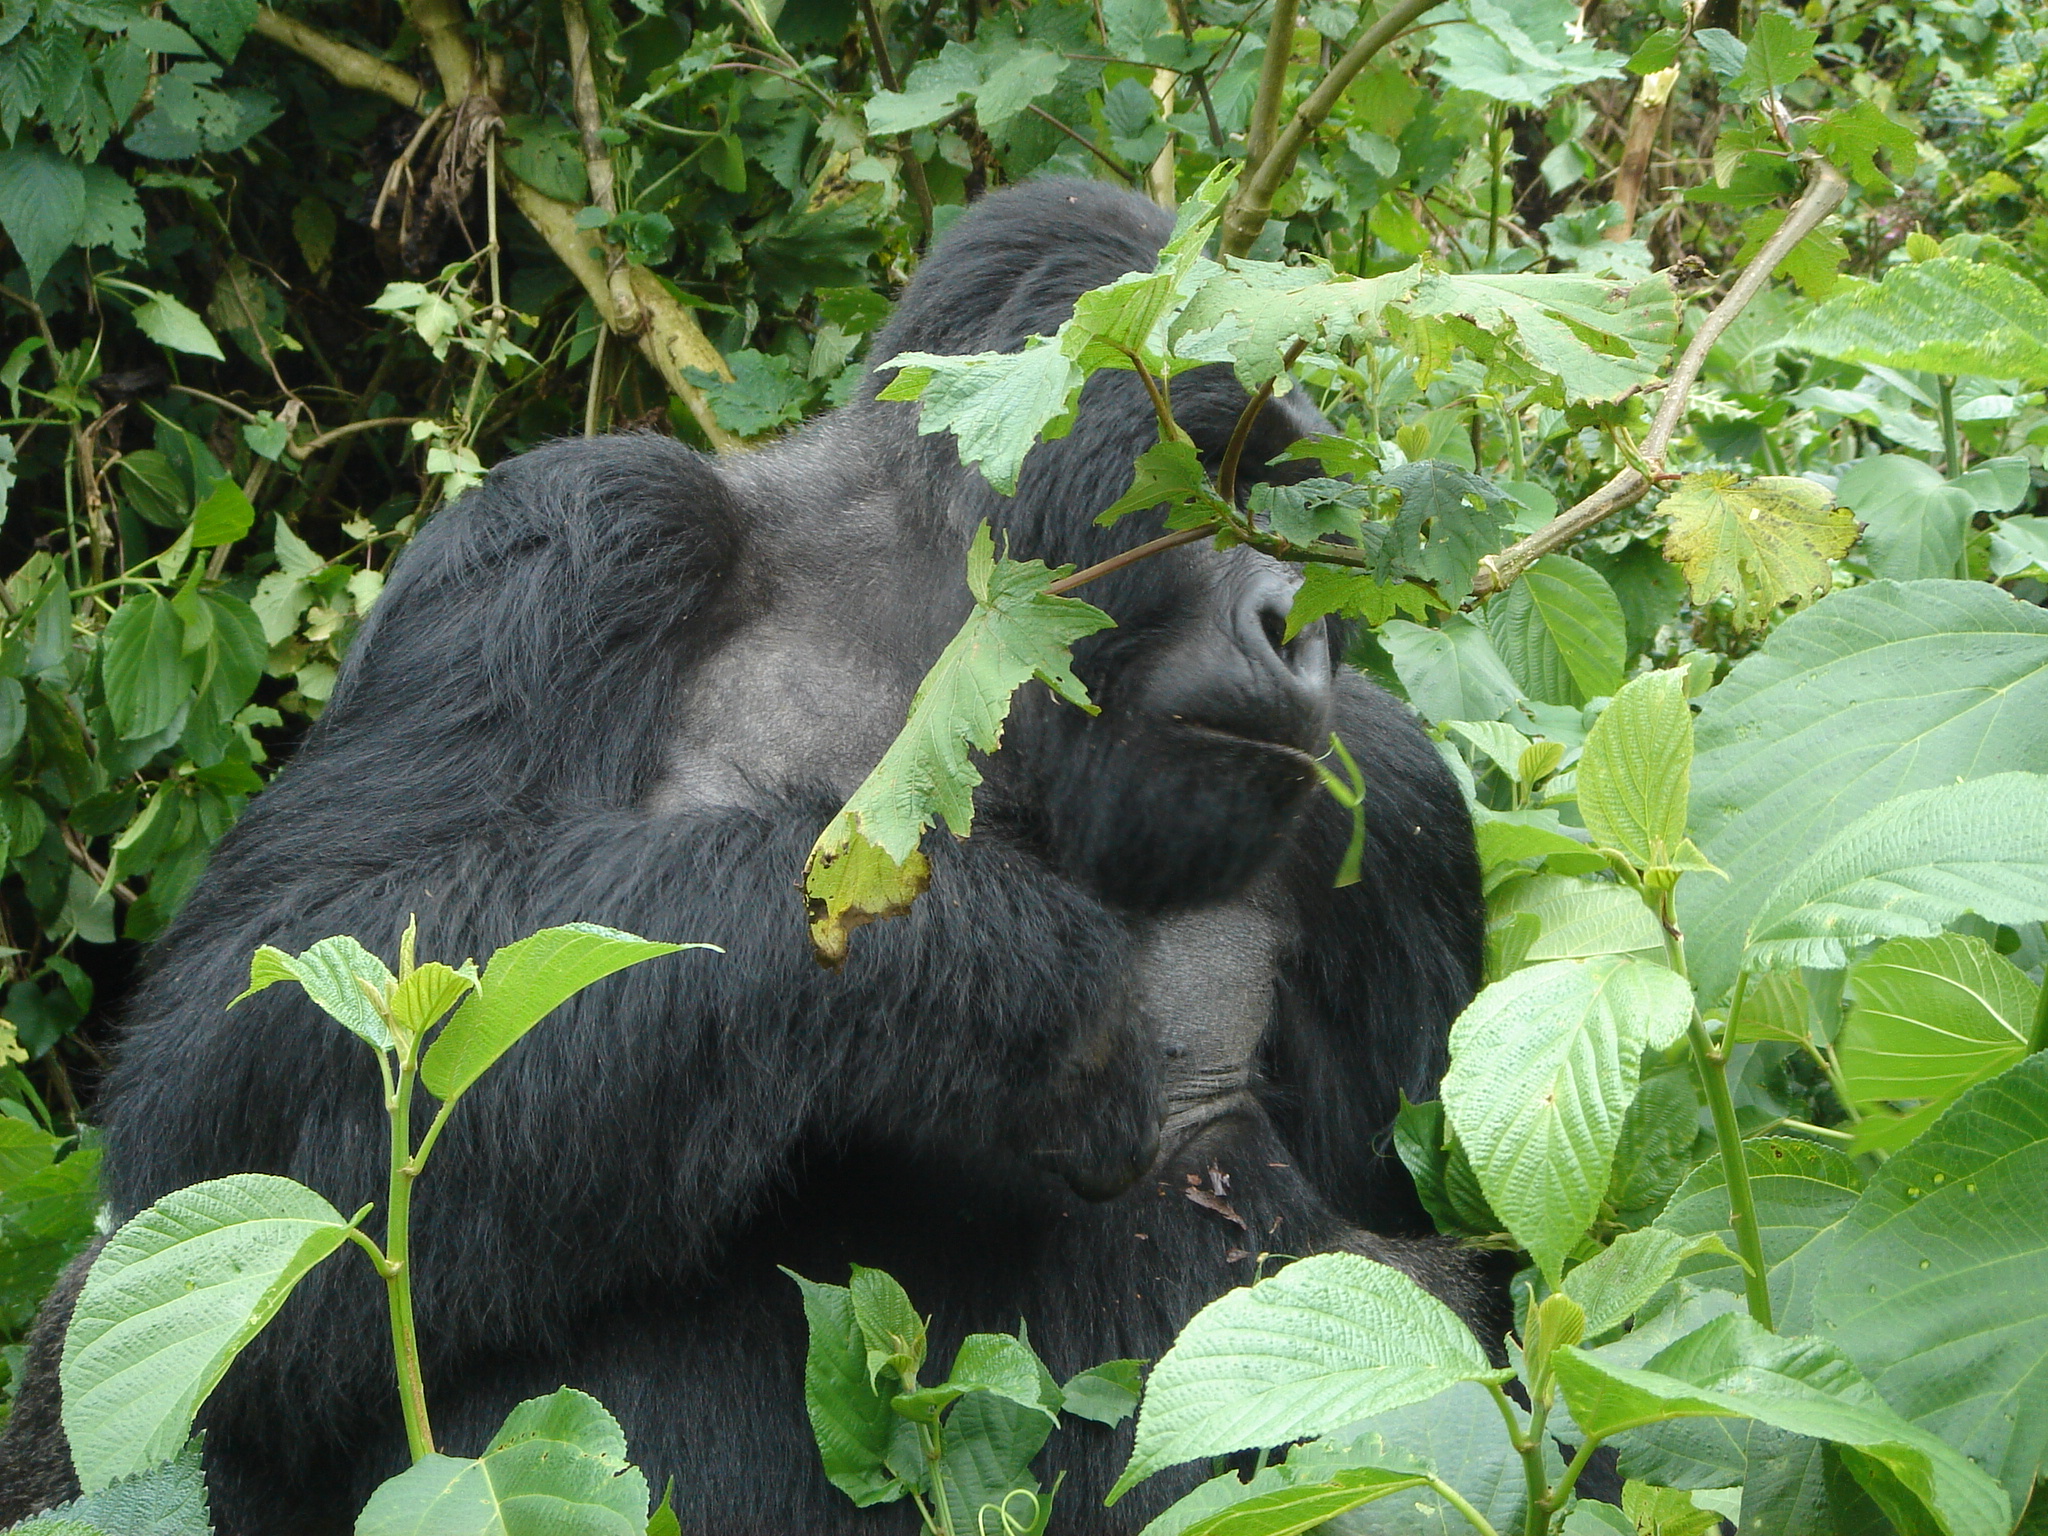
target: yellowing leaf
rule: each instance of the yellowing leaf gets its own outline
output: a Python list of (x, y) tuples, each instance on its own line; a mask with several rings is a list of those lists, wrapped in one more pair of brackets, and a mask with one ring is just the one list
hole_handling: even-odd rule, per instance
[(982, 782), (968, 750), (995, 751), (1016, 689), (1036, 677), (1073, 704), (1093, 710), (1084, 687), (1071, 671), (1069, 649), (1076, 640), (1113, 625), (1107, 614), (1079, 600), (1046, 594), (1045, 588), (1058, 574), (1040, 562), (997, 559), (987, 524), (981, 526), (969, 551), (967, 577), (977, 605), (921, 683), (899, 736), (814, 845), (806, 865), (804, 884), (814, 949), (822, 964), (841, 964), (852, 927), (906, 911), (929, 879), (928, 865), (917, 849), (923, 835), (941, 816), (956, 836), (971, 831), (974, 789)]
[(1787, 602), (1802, 605), (1827, 592), (1833, 580), (1829, 562), (1845, 554), (1857, 538), (1857, 525), (1848, 510), (1834, 506), (1828, 492), (1813, 482), (1794, 477), (1765, 477), (1745, 482), (1729, 471), (1685, 476), (1661, 507), (1670, 524), (1665, 547), (1666, 557), (1682, 566), (1694, 601), (1703, 604), (1726, 592), (1735, 598), (1735, 623), (1753, 628)]

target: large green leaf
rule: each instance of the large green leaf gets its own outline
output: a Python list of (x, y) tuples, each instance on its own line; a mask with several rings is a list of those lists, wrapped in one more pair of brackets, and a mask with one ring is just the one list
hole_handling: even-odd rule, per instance
[(1946, 1536), (1991, 1536), (2010, 1522), (2009, 1500), (1995, 1482), (1932, 1434), (1898, 1416), (1834, 1346), (1817, 1339), (1779, 1337), (1738, 1314), (1715, 1319), (1654, 1355), (1643, 1369), (1614, 1364), (1595, 1353), (1566, 1346), (1555, 1360), (1556, 1377), (1578, 1428), (1601, 1438), (1662, 1417), (1695, 1416), (1752, 1418), (1796, 1434), (1831, 1441), (1846, 1448), (1864, 1486), (1908, 1529), (1920, 1528), (1919, 1511), (1924, 1508)]
[(1494, 645), (1522, 690), (1535, 699), (1552, 704), (1584, 704), (1588, 699), (1614, 694), (1621, 686), (1627, 650), (1625, 623), (1619, 603), (1603, 577), (1586, 565), (1560, 555), (1545, 555), (1518, 582), (1486, 605), (1487, 623)]
[(459, 1097), (515, 1043), (569, 997), (619, 970), (685, 949), (714, 946), (657, 942), (597, 925), (576, 923), (545, 929), (497, 950), (490, 958), (479, 985), (443, 1027), (421, 1063), (421, 1082), (444, 1103)]
[(646, 1476), (626, 1461), (626, 1441), (609, 1412), (586, 1394), (564, 1387), (549, 1397), (529, 1400), (514, 1410), (482, 1456), (475, 1459), (430, 1455), (378, 1488), (357, 1519), (356, 1536), (644, 1536), (650, 1509)]
[[(1837, 1225), (1856, 1203), (1864, 1185), (1855, 1163), (1838, 1151), (1794, 1138), (1768, 1137), (1745, 1141), (1742, 1147), (1767, 1268), (1774, 1316), (1780, 1329), (1797, 1334), (1811, 1329), (1812, 1292), (1829, 1254)], [(1705, 1161), (1688, 1176), (1657, 1221), (1657, 1229), (1688, 1236), (1717, 1235), (1731, 1254), (1735, 1249), (1724, 1165), (1718, 1157)], [(1682, 1272), (1691, 1282), (1737, 1293), (1745, 1287), (1740, 1265), (1727, 1256), (1702, 1255), (1687, 1262)]]
[(1693, 777), (1691, 829), (1705, 856), (1732, 878), (1684, 880), (1677, 895), (1692, 977), (1709, 1003), (1723, 996), (1736, 975), (1743, 931), (1760, 903), (1795, 865), (1858, 815), (1893, 795), (2017, 769), (2048, 770), (2048, 613), (1979, 582), (1878, 583), (1834, 595), (1785, 623), (1701, 702)]
[(346, 1240), (347, 1223), (324, 1198), (292, 1180), (262, 1174), (238, 1174), (177, 1190), (125, 1223), (100, 1252), (76, 1303), (61, 1364), (63, 1424), (81, 1487), (97, 1489), (173, 1457), (186, 1441), (194, 1414), (243, 1346), (269, 1321), (301, 1278)]
[(2048, 773), (2016, 773), (1913, 792), (1886, 802), (1842, 830), (1786, 876), (1749, 923), (1743, 964), (1760, 968), (1795, 966), (1836, 969), (1846, 965), (1849, 947), (1871, 938), (1931, 934), (1967, 912), (1996, 922), (2018, 924), (2048, 920)]
[(848, 1288), (813, 1282), (785, 1269), (801, 1290), (808, 1334), (804, 1379), (806, 1408), (827, 1479), (859, 1507), (902, 1498), (909, 1489), (885, 1464), (897, 1437), (914, 1433), (912, 1425), (892, 1412), (888, 1399), (876, 1386), (868, 1367), (866, 1346)]
[(1887, 1161), (1841, 1226), (1814, 1301), (1821, 1330), (1848, 1354), (1902, 1414), (1970, 1456), (2000, 1480), (2018, 1503), (2048, 1460), (2048, 1052), (1966, 1092), (1921, 1138)]
[(942, 818), (958, 837), (969, 834), (980, 773), (968, 754), (997, 750), (1015, 691), (1035, 677), (1074, 705), (1092, 709), (1085, 688), (1071, 670), (1070, 648), (1076, 640), (1113, 625), (1107, 614), (1079, 600), (1047, 594), (1044, 589), (1058, 575), (1041, 562), (998, 559), (986, 524), (975, 533), (966, 574), (976, 605), (918, 688), (902, 731), (813, 846), (803, 873), (814, 949), (827, 964), (843, 962), (851, 930), (866, 922), (904, 912), (922, 891), (930, 871), (918, 846), (925, 831)]
[(102, 1156), (97, 1147), (81, 1147), (60, 1161), (52, 1161), (54, 1141), (15, 1120), (3, 1122), (41, 1141), (37, 1165), (7, 1179), (0, 1195), (0, 1326), (16, 1333), (26, 1328), (61, 1271), (95, 1237), (94, 1218), (100, 1204), (98, 1175)]
[(1496, 721), (1523, 693), (1495, 648), (1487, 628), (1461, 615), (1450, 615), (1436, 630), (1402, 620), (1390, 620), (1377, 632), (1413, 705), (1430, 721)]
[(1784, 344), (1846, 361), (1947, 374), (1965, 374), (2037, 384), (2048, 381), (2048, 294), (2009, 269), (1949, 256), (1894, 267), (1877, 283), (1849, 283), (1792, 329)]
[(1975, 499), (1965, 489), (1953, 486), (1927, 462), (1898, 453), (1860, 458), (1842, 472), (1837, 485), (1836, 498), (1865, 525), (1861, 555), (1876, 575), (1902, 580), (1959, 576), (1965, 538)]
[(1685, 839), (1694, 739), (1692, 715), (1686, 698), (1686, 670), (1678, 668), (1641, 675), (1622, 688), (1589, 732), (1574, 776), (1580, 814), (1597, 845), (1620, 850), (1642, 869), (1674, 867)]
[(198, 1439), (183, 1446), (177, 1458), (89, 1492), (9, 1529), (34, 1536), (212, 1536)]
[(1041, 1491), (1029, 1468), (1053, 1429), (1053, 1420), (1004, 1396), (978, 1390), (963, 1398), (947, 1419), (943, 1453), (937, 1472), (949, 1507), (962, 1533), (1007, 1531), (1011, 1528), (1001, 1516), (1007, 1515), (1021, 1536), (1038, 1536), (1051, 1512), (1050, 1497)]
[(1661, 1290), (1676, 1272), (1689, 1247), (1683, 1237), (1657, 1226), (1621, 1234), (1611, 1245), (1564, 1276), (1560, 1289), (1580, 1307), (1584, 1315), (1584, 1337), (1591, 1339), (1621, 1326)]
[(1133, 1457), (1110, 1494), (1113, 1499), (1155, 1472), (1181, 1462), (1323, 1434), (1376, 1413), (1432, 1397), (1460, 1381), (1503, 1381), (1510, 1373), (1493, 1370), (1467, 1326), (1409, 1277), (1353, 1254), (1324, 1254), (1298, 1261), (1252, 1287), (1231, 1291), (1196, 1314), (1152, 1372), (1140, 1411)]
[(1497, 924), (1523, 913), (1536, 917), (1539, 927), (1523, 956), (1524, 962), (1589, 958), (1600, 955), (1662, 953), (1663, 933), (1655, 917), (1636, 893), (1613, 883), (1600, 883), (1541, 873), (1502, 892), (1490, 906), (1490, 919)]
[(1558, 961), (1526, 968), (1485, 989), (1455, 1022), (1451, 1036), (1452, 1065), (1441, 1086), (1447, 1113), (1491, 1206), (1554, 1285), (1564, 1257), (1590, 1226), (1609, 1181), (1623, 1119), (1636, 1093), (1643, 1051), (1667, 1046), (1684, 1032), (1692, 1012), (1691, 993), (1679, 976), (1659, 965), (1616, 955), (1581, 961)]
[(1183, 1536), (1294, 1536), (1389, 1495), (1428, 1485), (1425, 1475), (1364, 1466), (1339, 1472), (1323, 1482), (1289, 1487), (1263, 1493), (1187, 1525)]
[(86, 214), (86, 183), (82, 165), (51, 147), (24, 139), (0, 153), (0, 223), (27, 272), (30, 297), (39, 289), (54, 262), (82, 236)]
[(128, 596), (109, 619), (101, 640), (101, 669), (108, 711), (120, 736), (127, 741), (147, 738), (169, 727), (189, 700), (191, 679), (183, 651), (184, 627), (168, 599), (150, 590)]
[(2025, 1055), (2039, 990), (2022, 971), (1976, 937), (1946, 933), (1891, 940), (1850, 970), (1847, 986), (1855, 999), (1834, 1045), (1851, 1101), (1862, 1107), (1881, 1101), (1921, 1101), (1941, 1105), (1975, 1083), (1996, 1075)]

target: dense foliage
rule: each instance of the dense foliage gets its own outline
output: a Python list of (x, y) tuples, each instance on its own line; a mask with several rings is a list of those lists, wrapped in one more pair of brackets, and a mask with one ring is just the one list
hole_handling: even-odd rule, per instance
[[(2018, 1515), (2040, 1464), (2048, 1388), (2035, 1365), (1990, 1406), (1942, 1391), (1926, 1308), (1854, 1306), (1821, 1258), (1841, 1244), (1876, 1277), (1949, 1230), (1921, 1193), (2041, 1165), (2042, 1045), (2048, 704), (2048, 523), (2039, 501), (2048, 431), (2048, 26), (2012, 2), (1754, 7), (1137, 1), (493, 5), (44, 0), (0, 20), (0, 227), (6, 234), (0, 722), (7, 990), (0, 1044), (0, 1327), (17, 1334), (94, 1213), (90, 1092), (134, 945), (160, 931), (217, 838), (327, 698), (341, 652), (409, 533), (491, 462), (556, 434), (646, 426), (729, 452), (842, 398), (916, 254), (976, 191), (1047, 170), (1114, 179), (1214, 215), (1230, 269), (1206, 260), (1196, 225), (1156, 273), (1011, 362), (918, 359), (891, 384), (1000, 485), (1088, 370), (1229, 361), (1254, 388), (1286, 364), (1343, 431), (1323, 481), (1244, 511), (1162, 432), (1130, 503), (1307, 564), (1300, 607), (1363, 619), (1353, 655), (1416, 705), (1470, 781), (1488, 873), (1493, 988), (1466, 1018), (1446, 1102), (1404, 1116), (1399, 1143), (1444, 1228), (1530, 1252), (1529, 1306), (1552, 1308), (1537, 1383), (1585, 1393), (1723, 1392), (1743, 1370), (1806, 1382), (1859, 1368), (1920, 1439), (1853, 1442), (1802, 1418), (1766, 1432), (1643, 1441), (1633, 1525), (1686, 1530), (1656, 1490), (1747, 1486), (1791, 1530), (1912, 1529), (1916, 1497), (1950, 1530), (1979, 1492), (1922, 1442), (1938, 1434), (1992, 1472)], [(809, 873), (821, 952), (917, 894), (916, 839), (972, 785), (968, 731), (917, 774), (928, 800), (850, 803)], [(2002, 1189), (1997, 1303), (1952, 1243), (1957, 1323), (2042, 1342), (2046, 1212), (2038, 1178)], [(1027, 661), (954, 690), (995, 710), (1091, 622), (1053, 574), (977, 550), (978, 624), (1024, 615)], [(1491, 1118), (1541, 1096), (1517, 1021), (1579, 1019), (1551, 1068), (1590, 1085), (1599, 1112), (1566, 1125)], [(1712, 1354), (1636, 1369), (1714, 1314), (1718, 1292), (1784, 1333), (1848, 1329), (1827, 1361), (1723, 1325)], [(1437, 1471), (1372, 1480), (1330, 1451), (1287, 1463), (1408, 1507)], [(1633, 1359), (1587, 1366), (1571, 1347), (1655, 1304)], [(1640, 1254), (1648, 1288), (1572, 1278), (1615, 1252)], [(1468, 1360), (1434, 1435), (1487, 1389)], [(1191, 1457), (1243, 1448), (1237, 1425), (1177, 1443)]]

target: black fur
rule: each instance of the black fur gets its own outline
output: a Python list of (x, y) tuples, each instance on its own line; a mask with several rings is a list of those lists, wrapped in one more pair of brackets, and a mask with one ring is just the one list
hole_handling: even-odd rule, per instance
[[(1383, 1139), (1399, 1091), (1433, 1092), (1448, 1023), (1476, 985), (1482, 921), (1469, 825), (1457, 791), (1407, 709), (1333, 663), (1318, 630), (1284, 647), (1270, 632), (1292, 581), (1261, 556), (1188, 547), (1086, 589), (1120, 624), (1079, 648), (1099, 718), (1027, 689), (987, 775), (971, 840), (931, 837), (932, 888), (908, 918), (861, 929), (840, 973), (811, 960), (795, 881), (813, 837), (887, 744), (918, 680), (967, 610), (963, 553), (985, 517), (1018, 555), (1087, 563), (1158, 531), (1094, 526), (1154, 428), (1130, 374), (1092, 383), (1075, 432), (1032, 453), (1015, 499), (998, 497), (904, 406), (862, 397), (779, 447), (715, 462), (651, 436), (561, 442), (508, 462), (413, 541), (352, 652), (329, 710), (296, 759), (224, 841), (137, 996), (105, 1110), (111, 1201), (123, 1217), (177, 1186), (249, 1168), (301, 1178), (346, 1211), (383, 1196), (384, 1130), (375, 1070), (366, 1049), (285, 987), (224, 1013), (256, 949), (350, 932), (388, 955), (414, 912), (423, 956), (460, 959), (570, 919), (727, 948), (650, 963), (592, 988), (533, 1033), (462, 1104), (417, 1195), (414, 1241), (430, 1403), (443, 1447), (473, 1454), (513, 1402), (569, 1382), (603, 1400), (690, 1533), (904, 1532), (907, 1505), (858, 1512), (822, 1478), (802, 1403), (799, 1296), (775, 1266), (842, 1283), (850, 1261), (889, 1269), (932, 1314), (939, 1363), (966, 1330), (1028, 1327), (1055, 1372), (1162, 1351), (1198, 1307), (1255, 1272), (1247, 1253), (1363, 1250), (1412, 1271), (1498, 1342), (1503, 1291), (1486, 1263), (1435, 1241)], [(318, 1270), (230, 1374), (202, 1416), (220, 1531), (338, 1533), (403, 1456), (379, 1284), (352, 1252)], [(1151, 264), (1169, 221), (1138, 198), (1057, 180), (988, 198), (930, 256), (875, 353), (1004, 349), (1058, 325), (1078, 292)], [(1065, 1532), (1130, 1531), (1174, 1489), (1149, 1487), (1109, 1512), (1100, 1503), (1130, 1436), (1077, 1423), (1049, 1446)], [(1307, 759), (1340, 730), (1369, 780), (1370, 855), (1364, 884), (1331, 889), (1350, 820), (1314, 787)], [(0, 1481), (19, 1511), (50, 1497), (49, 1329)], [(1181, 380), (1176, 407), (1213, 455), (1245, 401), (1224, 373)], [(1259, 465), (1320, 420), (1292, 395), (1267, 408), (1246, 465)], [(1216, 1168), (1241, 1225), (1184, 1197)]]

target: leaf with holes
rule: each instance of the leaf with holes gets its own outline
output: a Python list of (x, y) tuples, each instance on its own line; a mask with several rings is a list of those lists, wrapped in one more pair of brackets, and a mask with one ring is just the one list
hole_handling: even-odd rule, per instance
[(1725, 594), (1734, 598), (1734, 620), (1740, 627), (1756, 627), (1786, 604), (1803, 605), (1826, 593), (1833, 583), (1831, 562), (1845, 555), (1858, 536), (1854, 518), (1814, 482), (1792, 477), (1765, 477), (1747, 481), (1732, 472), (1718, 471), (1685, 476), (1659, 508), (1671, 525), (1665, 544), (1665, 556), (1683, 568), (1694, 602), (1704, 605)]

